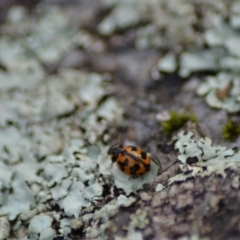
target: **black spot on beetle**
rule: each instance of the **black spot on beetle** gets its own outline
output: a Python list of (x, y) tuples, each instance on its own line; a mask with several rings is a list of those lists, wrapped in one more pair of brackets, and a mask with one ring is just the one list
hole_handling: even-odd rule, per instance
[(146, 164), (145, 167), (146, 172), (149, 172), (150, 170), (150, 164)]
[(129, 161), (126, 157), (125, 160), (122, 162), (119, 161), (118, 164), (119, 165), (121, 170), (124, 171), (125, 167), (128, 166), (129, 162)]
[(148, 158), (147, 157), (147, 156), (146, 152), (142, 151), (141, 153), (141, 157), (144, 159)]
[(137, 147), (133, 146), (131, 146), (131, 150), (133, 151), (137, 151)]
[(126, 167), (127, 165), (128, 167), (129, 161), (126, 157), (123, 163)]
[(136, 173), (140, 168), (138, 164), (134, 164), (130, 169), (130, 173), (131, 175), (135, 175)]

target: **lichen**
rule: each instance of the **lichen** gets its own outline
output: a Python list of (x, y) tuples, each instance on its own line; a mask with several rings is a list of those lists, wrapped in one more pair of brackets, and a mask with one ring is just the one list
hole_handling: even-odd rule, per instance
[[(183, 0), (179, 1), (173, 1), (161, 0), (151, 1), (135, 0), (127, 1), (123, 0), (119, 1), (113, 0), (102, 0), (103, 6), (106, 9), (110, 11), (100, 23), (98, 29), (101, 34), (108, 36), (119, 30), (124, 30), (137, 25), (141, 25), (136, 28), (136, 35), (135, 46), (139, 49), (145, 49), (153, 47), (166, 49), (167, 48), (173, 48), (177, 51), (181, 51), (183, 45), (197, 43), (201, 44), (203, 41), (202, 35), (192, 27), (196, 23), (195, 7), (191, 1), (187, 1)], [(146, 22), (143, 27), (142, 22)]]
[(164, 57), (160, 59), (157, 65), (158, 66), (158, 70), (161, 72), (166, 72), (171, 73), (175, 71), (177, 67), (177, 62), (175, 54), (174, 54), (170, 52), (169, 53), (164, 56)]
[(7, 189), (2, 189), (3, 199), (3, 203), (0, 209), (0, 216), (7, 215), (9, 219), (10, 220), (14, 220), (19, 214), (28, 210), (36, 206), (36, 204), (33, 192), (30, 190), (25, 181), (24, 178), (23, 174), (17, 172), (12, 175), (12, 179), (11, 183), (9, 187), (12, 189), (12, 193), (8, 193)]
[(163, 185), (159, 183), (159, 185), (158, 183), (155, 189), (156, 192), (160, 191), (164, 189), (164, 186)]
[(51, 227), (53, 219), (47, 215), (41, 214), (40, 215), (34, 216), (30, 222), (28, 230), (29, 234), (31, 238), (37, 238), (35, 237), (39, 234), (42, 235), (42, 231), (47, 229)]
[(211, 51), (207, 50), (202, 50), (198, 51), (191, 51), (182, 53), (180, 59), (180, 68), (179, 75), (182, 77), (189, 77), (192, 72), (207, 71), (216, 71), (217, 69), (217, 61), (219, 58), (221, 54), (217, 51), (215, 49)]
[(197, 89), (197, 94), (201, 96), (205, 96), (205, 99), (208, 105), (215, 108), (222, 109), (223, 109), (230, 113), (235, 113), (240, 111), (240, 103), (239, 105), (240, 99), (240, 81), (239, 77), (234, 75), (233, 73), (221, 72), (216, 76), (207, 77), (206, 81), (202, 82)]
[[(87, 52), (99, 52), (103, 46), (100, 41), (95, 41), (93, 36), (89, 33), (73, 26), (69, 17), (58, 6), (52, 6), (46, 9), (42, 5), (37, 8), (35, 15), (29, 15), (22, 7), (14, 7), (10, 9), (6, 23), (1, 26), (0, 51), (0, 60), (1, 64), (0, 75), (0, 132), (1, 136), (0, 143), (0, 219), (4, 216), (10, 225), (8, 230), (7, 226), (1, 234), (8, 239), (10, 232), (14, 238), (21, 239), (29, 233), (29, 239), (52, 239), (59, 234), (66, 238), (71, 231), (71, 221), (78, 218), (84, 208), (92, 206), (103, 199), (104, 186), (112, 184), (109, 171), (110, 161), (107, 160), (107, 146), (100, 140), (108, 137), (108, 129), (110, 124), (119, 124), (122, 119), (123, 110), (115, 98), (104, 87), (111, 82), (110, 76), (105, 74), (89, 73), (75, 69), (59, 67), (57, 73), (49, 74), (45, 67), (49, 64), (56, 64), (67, 52), (79, 46)], [(88, 218), (84, 214), (84, 219)]]
[(240, 164), (240, 157), (239, 159), (240, 152), (235, 149), (228, 149), (223, 146), (215, 146), (212, 144), (212, 140), (206, 137), (202, 138), (196, 138), (192, 132), (184, 133), (182, 130), (177, 136), (175, 144), (175, 148), (178, 152), (178, 159), (181, 163), (179, 165), (182, 173), (170, 178), (168, 182), (169, 185), (175, 182), (181, 182), (193, 177), (202, 177), (208, 176), (214, 173), (220, 175), (224, 178), (226, 177), (225, 169), (233, 169)]

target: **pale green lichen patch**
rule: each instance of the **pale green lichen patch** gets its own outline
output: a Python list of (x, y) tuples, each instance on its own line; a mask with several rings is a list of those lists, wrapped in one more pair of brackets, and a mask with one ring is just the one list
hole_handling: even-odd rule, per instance
[[(50, 6), (46, 9), (39, 7), (37, 13), (34, 13), (39, 17), (28, 16), (22, 7), (15, 7), (10, 10), (8, 18), (8, 24), (4, 25), (3, 32), (9, 35), (22, 37), (19, 40), (20, 45), (27, 49), (28, 55), (35, 57), (41, 61), (39, 62), (50, 63), (54, 63), (58, 61), (70, 50), (78, 46), (85, 47), (94, 52), (96, 48), (94, 43), (86, 32), (80, 31), (73, 25), (70, 18), (57, 6)], [(16, 17), (20, 20), (15, 21)], [(88, 45), (92, 42), (92, 46)]]
[(131, 231), (128, 231), (126, 238), (122, 238), (128, 240), (134, 239), (137, 239), (142, 240), (143, 238), (142, 233), (139, 231), (133, 230), (129, 230)]
[[(29, 140), (25, 137), (23, 137), (16, 127), (12, 126), (11, 127), (5, 128), (1, 128), (0, 131), (1, 138), (0, 139), (0, 148), (1, 150), (0, 155), (1, 161), (7, 165), (13, 165), (22, 162), (23, 160), (24, 159), (29, 162), (33, 161), (33, 155), (30, 150), (31, 149), (31, 145)], [(11, 146), (15, 146), (14, 148)]]
[(74, 218), (70, 218), (69, 217), (65, 218), (62, 218), (60, 221), (60, 228), (59, 232), (64, 236), (68, 236), (71, 232), (71, 222), (72, 222)]
[(237, 176), (235, 176), (232, 181), (231, 185), (233, 188), (238, 189), (240, 184), (239, 179), (239, 177)]
[[(4, 90), (13, 88), (18, 87), (24, 89), (30, 89), (36, 86), (39, 82), (43, 80), (45, 76), (45, 74), (41, 65), (37, 60), (33, 58), (29, 58), (26, 54), (25, 50), (21, 41), (12, 41), (7, 37), (2, 37), (0, 40), (0, 61), (2, 65), (6, 68), (6, 70), (0, 69), (0, 89)], [(22, 78), (26, 79), (25, 80), (25, 85), (22, 84)]]
[(160, 191), (164, 189), (164, 186), (163, 185), (159, 183), (159, 185), (158, 183), (155, 189), (156, 192)]
[(229, 168), (230, 169), (235, 167), (240, 164), (239, 152), (234, 149), (228, 149), (223, 146), (215, 146), (212, 144), (212, 140), (206, 137), (197, 139), (192, 132), (184, 133), (182, 130), (177, 136), (177, 140), (175, 144), (175, 148), (178, 152), (178, 159), (181, 163), (179, 166), (183, 173), (177, 175), (169, 179), (168, 185), (176, 182), (180, 182), (196, 176), (203, 177), (211, 175), (213, 173), (218, 174), (225, 178), (226, 176), (225, 169)]
[(55, 235), (56, 235), (56, 231), (51, 228), (47, 228), (41, 231), (39, 240), (50, 240), (54, 239)]
[(217, 61), (219, 57), (218, 51), (217, 53), (214, 49), (214, 51), (206, 51), (200, 50), (202, 51), (190, 52), (185, 52), (181, 55), (180, 62), (180, 68), (179, 75), (182, 77), (189, 77), (189, 76), (192, 72), (201, 71), (213, 71), (217, 70)]
[(5, 187), (5, 189), (10, 189), (11, 180), (13, 172), (12, 173), (11, 168), (2, 163), (0, 163), (0, 188), (2, 191)]
[(98, 29), (101, 34), (106, 35), (110, 35), (118, 28), (123, 29), (127, 27), (129, 27), (137, 23), (141, 18), (141, 17), (139, 10), (141, 9), (136, 9), (136, 6), (139, 6), (133, 3), (135, 2), (128, 2), (130, 3), (125, 2), (128, 4), (117, 4), (117, 8), (116, 6), (111, 13), (99, 24)]
[(238, 29), (240, 26), (240, 4), (237, 0), (237, 2), (233, 2), (231, 9), (231, 18), (230, 20), (231, 24), (233, 27)]
[(238, 112), (240, 111), (240, 81), (239, 77), (229, 73), (221, 72), (223, 73), (219, 73), (215, 78), (214, 76), (208, 77), (206, 81), (200, 84), (197, 90), (197, 94), (203, 96), (205, 96), (206, 101), (209, 106), (216, 108), (223, 109), (231, 113)]
[(136, 198), (132, 197), (127, 198), (126, 196), (122, 195), (120, 195), (117, 200), (116, 204), (119, 206), (129, 207), (130, 206), (136, 201)]
[(83, 194), (83, 197), (88, 200), (91, 201), (93, 201), (95, 198), (96, 200), (101, 196), (102, 196), (103, 189), (101, 184), (100, 184), (96, 182), (96, 183), (93, 184), (85, 188), (85, 190)]
[[(43, 126), (34, 126), (28, 129), (24, 136), (14, 127), (1, 130), (6, 137), (1, 139), (0, 146), (2, 150), (1, 156), (5, 163), (1, 169), (5, 169), (3, 174), (1, 175), (2, 185), (7, 188), (11, 188), (11, 179), (13, 170), (25, 172), (24, 178), (30, 186), (30, 190), (35, 198), (31, 206), (51, 200), (56, 204), (69, 216), (73, 215), (77, 217), (83, 207), (85, 207), (94, 200), (99, 198), (102, 194), (102, 186), (98, 181), (98, 175), (106, 173), (108, 162), (100, 150), (106, 151), (105, 146), (96, 146), (96, 139), (107, 129), (109, 121), (121, 122), (122, 111), (117, 102), (113, 98), (107, 99), (99, 108), (98, 103), (102, 97), (106, 94), (101, 86), (103, 79), (102, 75), (84, 73), (74, 70), (62, 70), (59, 76), (51, 77), (50, 86), (46, 85), (40, 85), (47, 91), (53, 87), (55, 82), (57, 89), (51, 91), (62, 91), (68, 82), (69, 89), (75, 84), (79, 86), (77, 90), (88, 84), (92, 85), (92, 79), (99, 89), (99, 94), (92, 94), (88, 100), (77, 91), (75, 96), (82, 105), (82, 114), (77, 115), (76, 119), (82, 127), (86, 131), (85, 135), (77, 135), (81, 139), (77, 139), (69, 129), (65, 125), (66, 136), (64, 140), (56, 129), (57, 123), (55, 119), (49, 127)], [(32, 104), (31, 111), (24, 115), (19, 119), (14, 116), (7, 120), (18, 119), (20, 126), (31, 116), (33, 110), (37, 120), (48, 116), (52, 118), (66, 112), (72, 111), (72, 108), (65, 108), (61, 103), (61, 98), (66, 98), (62, 95), (59, 95), (59, 99), (54, 100), (50, 99), (51, 104), (58, 102), (63, 108), (58, 110), (52, 106), (48, 108), (44, 108), (44, 114), (42, 111), (43, 106), (49, 106), (44, 103), (36, 108), (37, 104), (33, 104), (38, 99), (29, 102), (29, 95), (24, 96), (26, 104)], [(17, 211), (11, 204), (16, 204), (14, 196), (9, 195), (9, 200), (7, 205), (2, 199), (7, 199), (6, 192), (1, 192), (1, 200), (3, 206), (0, 208), (1, 214), (10, 214), (11, 219), (16, 217), (20, 212), (29, 210), (28, 200), (24, 204), (24, 210), (19, 204)], [(86, 140), (95, 144), (88, 147), (84, 147)], [(77, 101), (75, 99), (69, 106), (74, 106)], [(9, 99), (9, 101), (15, 102), (19, 99)], [(97, 120), (100, 116), (103, 120), (101, 123)], [(18, 100), (18, 103), (21, 107), (22, 102)], [(10, 108), (10, 111), (15, 112), (15, 110)], [(28, 136), (32, 140), (26, 140)], [(61, 155), (53, 155), (61, 152)], [(56, 112), (50, 110), (53, 108)], [(76, 82), (72, 82), (74, 78)], [(93, 126), (97, 126), (94, 130)], [(42, 94), (40, 96), (44, 98)]]
[(74, 181), (71, 186), (66, 197), (65, 197), (61, 200), (58, 201), (59, 207), (65, 210), (65, 214), (70, 217), (73, 216), (78, 217), (79, 214), (82, 208), (87, 206), (88, 201), (84, 199), (83, 195), (84, 185), (82, 182), (78, 181)]
[(14, 173), (12, 177), (12, 179), (10, 187), (13, 191), (10, 194), (6, 189), (2, 189), (3, 199), (3, 203), (0, 209), (0, 216), (3, 215), (8, 215), (9, 219), (9, 220), (13, 220), (21, 213), (30, 209), (31, 208), (35, 207), (36, 203), (35, 200), (34, 195), (27, 185), (22, 174), (18, 173)]
[[(74, 147), (66, 149), (67, 156), (70, 155), (69, 151), (76, 154), (76, 149), (77, 143), (80, 144), (78, 149), (79, 153), (83, 150), (82, 152), (87, 152), (81, 155), (77, 154), (78, 158), (73, 158), (67, 161), (63, 159), (53, 158), (49, 158), (49, 163), (46, 164), (41, 174), (45, 181), (44, 185), (45, 187), (42, 191), (37, 194), (39, 201), (43, 202), (50, 198), (54, 200), (55, 203), (59, 205), (61, 209), (64, 209), (65, 214), (70, 217), (73, 216), (77, 217), (79, 215), (82, 208), (88, 206), (92, 201), (99, 200), (102, 194), (103, 189), (102, 184), (98, 182), (97, 176), (101, 173), (96, 171), (97, 166), (98, 164), (95, 158), (97, 152), (99, 155), (99, 149), (95, 146), (89, 147), (88, 151), (84, 151), (84, 149), (79, 141), (73, 141)], [(92, 157), (88, 157), (87, 153)]]
[(33, 235), (33, 236), (38, 234), (42, 232), (41, 231), (45, 229), (50, 228), (53, 220), (52, 218), (46, 215), (42, 214), (36, 216), (34, 216), (30, 222), (28, 229), (30, 236)]
[[(239, 95), (240, 97), (239, 78), (240, 54), (238, 30), (236, 26), (238, 18), (232, 18), (231, 12), (230, 16), (230, 22), (226, 22), (220, 15), (212, 15), (212, 23), (209, 28), (205, 32), (205, 40), (211, 51), (215, 49), (219, 52), (217, 64), (217, 72), (220, 72), (215, 76), (208, 76), (205, 81), (200, 84), (196, 92), (201, 96), (205, 96), (206, 103), (211, 107), (225, 110), (230, 113), (239, 112)], [(236, 4), (232, 3), (232, 10)], [(238, 16), (238, 13), (234, 13), (234, 17)]]
[[(135, 0), (127, 1), (123, 0), (119, 1), (115, 0), (102, 0), (103, 6), (106, 10), (111, 10), (108, 14), (98, 26), (98, 31), (103, 35), (110, 35), (119, 30), (119, 29), (123, 30), (137, 25), (141, 25), (136, 30), (137, 37), (135, 41), (135, 44), (138, 49), (145, 49), (153, 47), (162, 48), (166, 49), (166, 47), (173, 47), (181, 51), (183, 45), (188, 43), (189, 44), (197, 42), (202, 43), (202, 34), (194, 30), (193, 26), (196, 21), (196, 18), (194, 10), (194, 6), (191, 1), (179, 0), (181, 1), (173, 1), (161, 0), (151, 1)], [(147, 22), (147, 24), (140, 24), (143, 22)], [(160, 33), (164, 32), (164, 34)]]
[[(8, 222), (14, 220), (14, 224), (10, 226), (10, 230), (6, 227), (2, 233), (4, 239), (8, 238), (10, 232), (17, 239), (21, 239), (29, 233), (29, 239), (39, 239), (52, 240), (55, 236), (61, 234), (66, 240), (71, 230), (70, 222), (79, 217), (83, 209), (92, 206), (99, 201), (103, 201), (103, 185), (110, 185), (109, 161), (106, 156), (108, 146), (104, 145), (101, 139), (107, 139), (109, 125), (121, 123), (123, 111), (106, 87), (111, 81), (111, 77), (107, 74), (89, 73), (74, 69), (59, 67), (56, 73), (49, 74), (46, 67), (50, 64), (56, 65), (64, 55), (75, 48), (81, 47), (84, 51), (93, 53), (102, 51), (104, 45), (89, 33), (77, 28), (71, 24), (71, 20), (60, 7), (52, 6), (46, 9), (40, 5), (34, 14), (30, 15), (21, 7), (15, 7), (10, 10), (6, 22), (1, 26), (0, 49), (0, 60), (1, 64), (0, 75), (0, 162), (0, 216), (5, 216)], [(82, 218), (87, 219), (86, 214)]]
[(157, 65), (158, 65), (158, 67), (159, 71), (164, 72), (171, 72), (169, 73), (176, 71), (177, 65), (177, 60), (175, 54), (171, 53), (169, 53), (164, 56), (164, 57), (160, 59)]
[[(154, 46), (163, 47), (164, 43), (163, 38), (168, 39), (175, 39), (165, 43), (164, 51), (170, 42), (175, 43), (177, 42), (181, 44), (172, 44), (168, 49), (166, 56), (160, 58), (157, 64), (153, 69), (153, 78), (159, 79), (160, 75), (156, 73), (156, 68), (161, 73), (174, 73), (178, 68), (178, 73), (182, 78), (187, 78), (196, 72), (202, 72), (207, 76), (203, 83), (201, 82), (197, 92), (200, 96), (204, 96), (207, 104), (211, 107), (225, 110), (230, 113), (234, 113), (239, 112), (239, 98), (240, 94), (239, 87), (240, 58), (239, 35), (239, 26), (240, 22), (239, 7), (239, 3), (236, 1), (229, 3), (221, 1), (221, 3), (205, 2), (200, 5), (206, 10), (201, 19), (194, 21), (195, 16), (194, 11), (198, 11), (198, 6), (190, 1), (167, 3), (164, 1), (155, 1), (158, 8), (149, 10), (155, 18), (149, 20), (149, 24), (143, 27), (138, 29), (137, 47), (143, 49), (153, 45)], [(167, 25), (175, 21), (176, 15), (179, 22), (174, 25), (179, 27), (179, 38), (167, 37), (172, 34), (173, 25), (168, 29)], [(167, 29), (161, 37), (157, 29), (158, 29), (164, 26)], [(196, 21), (199, 25), (203, 34), (199, 34), (198, 30), (194, 28)], [(157, 20), (159, 18), (153, 14), (158, 11), (160, 12), (159, 17), (162, 20)], [(169, 21), (165, 21), (167, 18), (164, 13), (169, 17), (175, 13), (175, 14)], [(182, 42), (184, 32), (186, 37), (189, 33), (191, 35)], [(165, 12), (161, 11), (161, 6), (165, 2)], [(184, 22), (185, 30), (180, 30)], [(183, 11), (186, 17), (181, 18)], [(174, 13), (177, 8), (182, 9)], [(177, 61), (171, 56), (176, 56)]]

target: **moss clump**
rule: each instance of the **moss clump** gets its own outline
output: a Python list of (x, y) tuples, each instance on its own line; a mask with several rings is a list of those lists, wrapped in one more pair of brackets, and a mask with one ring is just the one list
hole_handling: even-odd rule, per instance
[(222, 132), (224, 139), (231, 141), (236, 139), (240, 134), (240, 126), (237, 122), (232, 120), (228, 120), (226, 124), (222, 127)]
[(169, 137), (173, 134), (172, 133), (182, 127), (185, 123), (189, 121), (194, 122), (198, 121), (195, 115), (189, 115), (183, 112), (184, 113), (179, 113), (176, 111), (171, 111), (170, 113), (170, 117), (168, 120), (164, 121), (161, 122), (161, 125), (166, 136)]

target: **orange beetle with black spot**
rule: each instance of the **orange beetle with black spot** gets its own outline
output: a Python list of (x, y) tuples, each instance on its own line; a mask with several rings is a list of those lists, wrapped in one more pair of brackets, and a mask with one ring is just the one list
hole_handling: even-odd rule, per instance
[(149, 172), (150, 170), (150, 166), (151, 160), (147, 153), (145, 152), (140, 148), (132, 146), (128, 146), (124, 147), (120, 144), (116, 144), (118, 145), (113, 146), (108, 150), (108, 154), (109, 154), (113, 163), (115, 163), (116, 161), (117, 166), (121, 171), (127, 175), (129, 175), (133, 178), (136, 178)]

